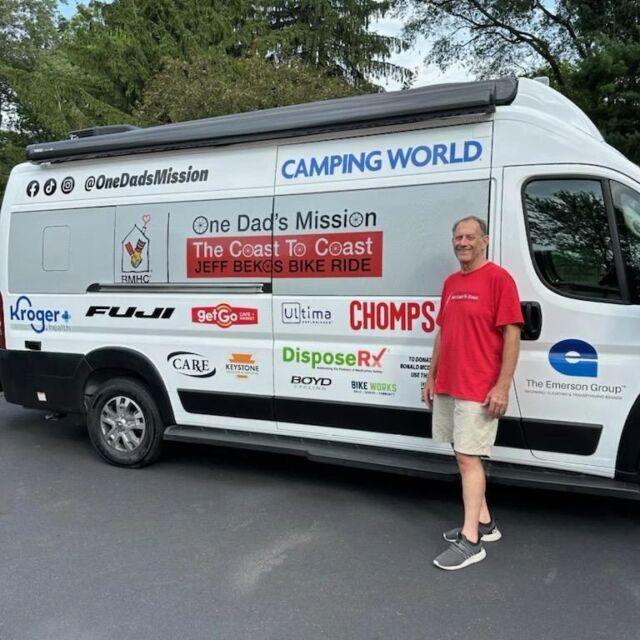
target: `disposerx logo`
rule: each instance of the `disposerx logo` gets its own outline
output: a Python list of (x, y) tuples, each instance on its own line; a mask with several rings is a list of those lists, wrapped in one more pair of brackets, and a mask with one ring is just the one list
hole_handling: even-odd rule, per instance
[[(40, 308), (34, 308), (32, 302), (28, 296), (20, 296), (17, 300), (15, 304), (10, 306), (10, 320), (20, 322), (29, 322), (33, 331), (38, 334), (43, 333), (46, 329), (59, 330), (64, 330), (71, 317), (68, 311), (64, 310)], [(61, 320), (64, 324), (60, 325)]]
[(590, 344), (584, 341), (577, 339), (565, 339), (553, 345), (549, 352), (549, 362), (553, 369), (564, 375), (579, 377), (597, 377), (598, 373), (598, 355), (596, 349)]

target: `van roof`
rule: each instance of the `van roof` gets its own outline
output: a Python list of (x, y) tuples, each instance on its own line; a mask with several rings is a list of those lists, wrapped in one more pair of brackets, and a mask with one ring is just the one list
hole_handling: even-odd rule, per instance
[(93, 134), (86, 132), (74, 139), (28, 145), (26, 152), (27, 159), (34, 162), (56, 162), (173, 149), (223, 145), (252, 141), (290, 137), (317, 133), (408, 122), (464, 114), (492, 114), (497, 106), (512, 104), (519, 88), (517, 78), (433, 85), (404, 91), (363, 95), (204, 119), (145, 128), (97, 128)]

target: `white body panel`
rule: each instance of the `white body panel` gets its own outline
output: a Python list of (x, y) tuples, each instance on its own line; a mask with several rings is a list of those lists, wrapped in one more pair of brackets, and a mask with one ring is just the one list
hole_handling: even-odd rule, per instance
[[(593, 455), (579, 455), (516, 447), (495, 447), (495, 460), (613, 477), (623, 426), (640, 391), (639, 306), (578, 300), (555, 293), (542, 282), (531, 260), (522, 201), (522, 187), (531, 177), (588, 175), (598, 180), (614, 179), (640, 192), (640, 170), (607, 145), (582, 112), (554, 91), (523, 79), (514, 104), (500, 108), (487, 121), (437, 126), (431, 123), (295, 140), (41, 165), (20, 165), (12, 173), (0, 217), (0, 290), (3, 294), (7, 349), (22, 351), (28, 341), (39, 340), (43, 352), (85, 355), (102, 348), (123, 348), (140, 353), (152, 363), (164, 382), (177, 424), (275, 433), (452, 455), (450, 449), (411, 429), (370, 428), (366, 421), (336, 422), (340, 406), (424, 412), (420, 389), (429, 365), (442, 280), (457, 267), (450, 245), (451, 223), (467, 214), (488, 218), (492, 240), (489, 257), (505, 266), (516, 279), (522, 299), (541, 303), (544, 327), (539, 340), (524, 342), (508, 413), (514, 424), (524, 420), (601, 425), (602, 433)], [(546, 389), (546, 381), (570, 381), (549, 366), (549, 350), (568, 337), (597, 345), (600, 388), (557, 394)], [(280, 419), (282, 412), (264, 420), (185, 410), (182, 391), (199, 398), (214, 394), (282, 400), (296, 413), (309, 406), (308, 419)], [(126, 284), (167, 286), (166, 293), (116, 290)], [(314, 421), (324, 408), (333, 414), (332, 422)], [(133, 317), (117, 317), (133, 306)]]

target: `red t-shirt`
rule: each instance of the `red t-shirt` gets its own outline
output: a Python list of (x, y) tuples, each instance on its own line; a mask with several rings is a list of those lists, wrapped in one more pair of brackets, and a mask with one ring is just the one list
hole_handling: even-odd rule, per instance
[(444, 283), (440, 308), (436, 321), (440, 329), (440, 352), (435, 384), (435, 393), (450, 395), (459, 399), (484, 402), (487, 394), (496, 383), (501, 369), (503, 350), (503, 338), (502, 327), (509, 324), (523, 324), (523, 319), (516, 284), (508, 272), (494, 263), (488, 262), (481, 267), (468, 273), (457, 272), (449, 276)]

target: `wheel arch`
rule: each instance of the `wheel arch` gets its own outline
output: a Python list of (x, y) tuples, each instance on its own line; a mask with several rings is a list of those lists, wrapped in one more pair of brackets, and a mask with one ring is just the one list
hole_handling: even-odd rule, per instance
[(147, 385), (157, 404), (159, 413), (165, 426), (175, 425), (175, 418), (166, 386), (158, 370), (149, 358), (140, 352), (124, 347), (109, 347), (95, 350), (86, 355), (85, 359), (90, 369), (82, 385), (85, 410), (95, 390), (103, 383), (112, 378), (122, 376), (132, 377)]
[(640, 482), (640, 394), (632, 406), (624, 425), (619, 443), (616, 461), (616, 477), (621, 480)]

